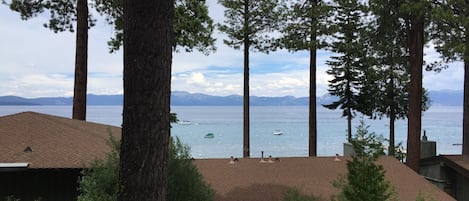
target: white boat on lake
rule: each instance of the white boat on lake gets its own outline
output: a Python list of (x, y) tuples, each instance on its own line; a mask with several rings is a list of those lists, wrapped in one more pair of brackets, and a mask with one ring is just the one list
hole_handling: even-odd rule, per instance
[(281, 135), (284, 133), (280, 130), (276, 130), (271, 134), (276, 135)]
[(191, 121), (183, 120), (181, 121), (179, 121), (178, 124), (183, 125), (190, 125), (193, 123)]

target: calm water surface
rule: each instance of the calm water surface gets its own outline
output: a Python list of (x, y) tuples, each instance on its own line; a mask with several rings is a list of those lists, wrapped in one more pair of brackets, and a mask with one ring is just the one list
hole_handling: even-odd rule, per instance
[[(242, 157), (242, 106), (171, 106), (172, 112), (175, 112), (180, 120), (190, 121), (190, 125), (173, 124), (171, 132), (191, 147), (193, 157), (200, 158), (216, 158), (233, 156)], [(260, 152), (264, 151), (265, 155), (280, 156), (308, 156), (308, 106), (251, 106), (251, 155), (255, 157), (260, 156)], [(424, 113), (422, 120), (422, 129), (426, 130), (429, 140), (437, 141), (437, 154), (461, 154), (461, 146), (452, 145), (462, 143), (462, 107), (433, 106), (430, 110)], [(318, 106), (317, 116), (318, 138), (318, 156), (328, 156), (342, 153), (342, 144), (346, 139), (346, 119), (341, 118), (341, 111), (332, 111)], [(88, 121), (118, 126), (122, 125), (122, 106), (88, 106), (87, 117)], [(0, 116), (26, 111), (32, 111), (71, 118), (72, 106), (0, 106)], [(366, 124), (370, 126), (369, 130), (387, 137), (389, 132), (389, 124), (387, 119), (379, 120), (373, 120), (365, 119)], [(407, 120), (398, 120), (396, 124), (396, 142), (401, 142), (406, 146), (407, 128)], [(209, 139), (203, 137), (208, 133), (214, 133), (215, 137)], [(284, 135), (272, 135), (274, 130), (281, 130)], [(356, 117), (353, 122), (354, 131), (360, 117)]]

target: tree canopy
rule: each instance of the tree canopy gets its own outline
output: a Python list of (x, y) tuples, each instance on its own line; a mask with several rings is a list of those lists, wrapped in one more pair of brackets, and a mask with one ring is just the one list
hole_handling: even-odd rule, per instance
[[(188, 52), (192, 52), (194, 49), (203, 53), (208, 54), (216, 50), (214, 44), (215, 40), (212, 36), (214, 26), (213, 21), (208, 14), (208, 9), (205, 1), (195, 0), (174, 0), (174, 10), (173, 45), (173, 49), (176, 51), (183, 49)], [(107, 21), (110, 25), (114, 26), (115, 36), (108, 42), (111, 52), (119, 50), (122, 45), (123, 39), (123, 13), (122, 0), (97, 0), (95, 7), (99, 14), (106, 16)]]
[(328, 48), (335, 54), (325, 63), (332, 68), (327, 70), (327, 74), (332, 75), (333, 79), (329, 81), (329, 88), (328, 90), (331, 95), (338, 96), (339, 100), (323, 106), (329, 109), (336, 109), (340, 107), (343, 112), (343, 117), (347, 117), (348, 124), (347, 135), (348, 142), (352, 138), (351, 120), (356, 112), (360, 107), (358, 94), (362, 85), (362, 79), (364, 70), (368, 67), (366, 63), (366, 51), (365, 42), (363, 37), (364, 25), (361, 19), (364, 15), (363, 11), (364, 7), (358, 0), (336, 0), (332, 2), (335, 9), (331, 27), (334, 32), (332, 36), (332, 41)]
[(244, 72), (243, 91), (243, 157), (249, 157), (250, 153), (250, 126), (249, 103), (249, 54), (250, 50), (258, 51), (268, 53), (278, 47), (278, 44), (271, 34), (276, 30), (281, 12), (279, 10), (280, 0), (219, 0), (218, 2), (227, 9), (224, 11), (225, 19), (223, 23), (217, 25), (219, 30), (227, 35), (229, 38), (222, 41), (227, 45), (235, 49), (241, 49), (243, 46), (244, 56), (244, 63), (243, 68)]

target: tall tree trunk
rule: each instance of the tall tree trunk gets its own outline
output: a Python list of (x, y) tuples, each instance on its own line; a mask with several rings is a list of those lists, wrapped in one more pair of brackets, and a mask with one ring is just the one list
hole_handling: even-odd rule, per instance
[[(316, 27), (317, 20), (312, 16), (311, 36), (310, 40), (313, 45), (311, 46), (310, 51), (310, 79), (309, 102), (309, 156), (317, 156), (317, 122), (316, 101), (316, 53), (317, 49), (316, 40), (317, 35), (316, 32)], [(317, 6), (317, 1), (314, 1), (313, 6)]]
[(244, 85), (243, 108), (243, 157), (250, 157), (250, 106), (249, 99), (250, 101), (249, 92), (249, 39), (248, 26), (249, 0), (245, 0), (244, 3)]
[(390, 100), (390, 112), (389, 117), (390, 121), (389, 125), (390, 127), (389, 134), (389, 138), (388, 155), (394, 156), (395, 138), (395, 131), (394, 126), (395, 128), (396, 110), (396, 106), (394, 105), (398, 105), (396, 102), (396, 91), (394, 81), (394, 69), (392, 64), (394, 63), (393, 60), (393, 56), (391, 52), (391, 58), (390, 56), (391, 61), (390, 70), (390, 81), (388, 89), (388, 100)]
[(120, 158), (119, 201), (167, 201), (168, 150), (170, 126), (170, 91), (172, 52), (172, 44), (174, 0), (142, 0), (138, 1), (124, 0), (124, 98), (123, 117), (122, 140)]
[(350, 142), (351, 142), (352, 138), (352, 117), (351, 108), (347, 108), (347, 114), (348, 112), (347, 117), (347, 141)]
[(424, 35), (424, 20), (422, 15), (414, 14), (421, 11), (415, 11), (415, 13), (410, 16), (410, 31), (408, 37), (408, 42), (410, 57), (409, 56), (410, 70), (409, 104), (408, 125), (407, 154), (407, 165), (416, 172), (419, 173), (420, 159), (420, 145), (421, 123), (422, 99), (422, 75), (423, 57)]
[(463, 103), (464, 101), (463, 110), (463, 142), (462, 155), (467, 156), (469, 156), (469, 33), (466, 33), (465, 45), (464, 66), (464, 97)]
[(86, 120), (86, 102), (87, 80), (87, 60), (88, 38), (88, 9), (87, 0), (77, 0), (77, 22), (76, 45), (75, 68), (74, 90), (73, 105), (73, 109), (72, 118), (80, 120)]
[(393, 108), (391, 108), (390, 121), (389, 126), (390, 124), (389, 136), (389, 140), (388, 155), (394, 156), (395, 154), (395, 122), (396, 116)]

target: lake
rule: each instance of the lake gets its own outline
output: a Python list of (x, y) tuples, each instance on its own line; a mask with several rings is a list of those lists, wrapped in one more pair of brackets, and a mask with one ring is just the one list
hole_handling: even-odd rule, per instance
[[(242, 106), (172, 106), (171, 110), (177, 114), (179, 120), (190, 122), (182, 124), (172, 124), (172, 135), (177, 136), (186, 144), (191, 147), (191, 153), (194, 158), (226, 158), (231, 156), (242, 157), (242, 143), (243, 138), (242, 127), (243, 123)], [(262, 150), (266, 156), (270, 155), (274, 157), (297, 156), (308, 156), (308, 106), (251, 106), (251, 147), (251, 156), (259, 157)], [(426, 131), (429, 140), (437, 141), (437, 154), (460, 154), (462, 147), (454, 144), (460, 144), (462, 140), (462, 107), (448, 106), (432, 106), (428, 111), (424, 112), (422, 119), (422, 129)], [(332, 111), (318, 106), (317, 116), (318, 148), (318, 156), (332, 156), (337, 153), (342, 154), (342, 143), (346, 141), (346, 119), (341, 117), (341, 111)], [(122, 106), (88, 106), (87, 115), (87, 121), (118, 126), (122, 125)], [(26, 111), (31, 111), (71, 118), (72, 106), (0, 106), (0, 116)], [(379, 120), (371, 120), (364, 118), (366, 124), (370, 126), (369, 131), (382, 135), (386, 138), (389, 134), (389, 120), (385, 119)], [(407, 129), (407, 120), (398, 120), (395, 127), (396, 135), (396, 143), (401, 142), (406, 147)], [(353, 121), (354, 132), (359, 122), (360, 117), (356, 117)], [(272, 135), (275, 130), (283, 131), (283, 135)], [(208, 133), (214, 133), (214, 138), (203, 138)]]

